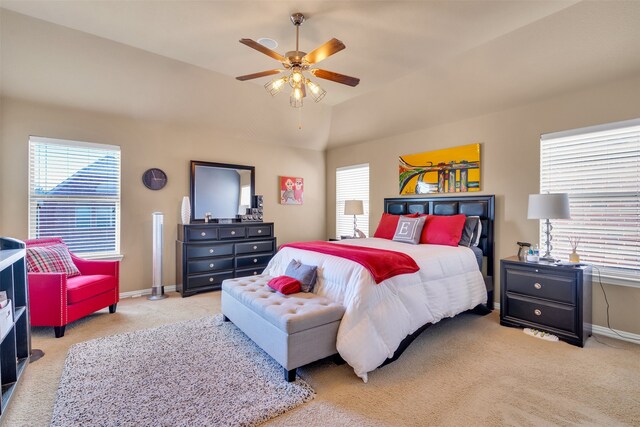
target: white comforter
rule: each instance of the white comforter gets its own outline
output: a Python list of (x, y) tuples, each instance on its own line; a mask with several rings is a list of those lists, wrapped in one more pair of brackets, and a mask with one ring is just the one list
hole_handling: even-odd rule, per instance
[(486, 301), (486, 288), (474, 254), (469, 248), (425, 244), (413, 245), (375, 238), (343, 240), (335, 244), (349, 244), (404, 252), (412, 257), (421, 269), (416, 273), (400, 275), (376, 284), (369, 272), (358, 263), (335, 256), (292, 248), (282, 248), (271, 261), (263, 273), (278, 277), (284, 273), (291, 259), (296, 259), (305, 264), (318, 266), (318, 278), (314, 292), (343, 304), (347, 308), (337, 335), (337, 348), (340, 355), (366, 383), (368, 373), (376, 368), (393, 355), (402, 340), (426, 323), (435, 323), (446, 317), (451, 317)]

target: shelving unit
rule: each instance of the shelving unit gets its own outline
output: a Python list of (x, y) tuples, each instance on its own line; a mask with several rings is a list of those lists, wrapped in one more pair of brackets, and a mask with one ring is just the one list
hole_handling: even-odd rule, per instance
[(0, 291), (7, 291), (7, 296), (11, 301), (13, 312), (13, 325), (0, 338), (0, 380), (2, 396), (0, 410), (0, 421), (2, 420), (12, 396), (27, 366), (31, 352), (31, 343), (28, 305), (28, 294), (26, 272), (25, 254), (26, 250), (23, 242), (9, 238), (0, 238)]

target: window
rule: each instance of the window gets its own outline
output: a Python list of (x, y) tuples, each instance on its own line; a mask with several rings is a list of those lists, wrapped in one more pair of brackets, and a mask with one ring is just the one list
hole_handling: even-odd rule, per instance
[[(568, 238), (572, 236), (580, 238), (577, 251), (583, 261), (599, 267), (603, 277), (607, 277), (611, 283), (640, 285), (640, 119), (545, 135), (541, 136), (541, 159), (540, 192), (564, 192), (569, 194), (571, 214), (571, 220), (553, 220), (553, 255), (566, 260), (571, 250)], [(542, 227), (540, 240), (544, 242)]]
[(340, 236), (344, 235), (353, 236), (353, 215), (344, 215), (344, 210), (345, 200), (363, 200), (364, 214), (356, 216), (358, 229), (368, 236), (369, 224), (369, 165), (367, 164), (336, 168), (336, 236)]
[(120, 248), (120, 148), (115, 146), (37, 137), (30, 137), (29, 144), (29, 238), (61, 237), (73, 252), (88, 258), (111, 256), (119, 254)]

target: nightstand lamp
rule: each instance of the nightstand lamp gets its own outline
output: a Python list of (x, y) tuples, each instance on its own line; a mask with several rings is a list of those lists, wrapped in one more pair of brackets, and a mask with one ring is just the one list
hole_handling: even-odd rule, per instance
[(363, 200), (346, 200), (345, 202), (344, 215), (353, 215), (354, 219), (353, 234), (353, 238), (357, 238), (357, 222), (356, 215), (363, 215), (364, 213), (363, 204)]
[(550, 221), (552, 219), (570, 219), (569, 199), (567, 193), (552, 193), (550, 194), (533, 194), (529, 195), (528, 208), (528, 219), (545, 219), (545, 233), (546, 237), (545, 246), (546, 251), (544, 255), (541, 259), (548, 261), (555, 261), (551, 254), (553, 248), (551, 244), (552, 237), (551, 232), (553, 228)]

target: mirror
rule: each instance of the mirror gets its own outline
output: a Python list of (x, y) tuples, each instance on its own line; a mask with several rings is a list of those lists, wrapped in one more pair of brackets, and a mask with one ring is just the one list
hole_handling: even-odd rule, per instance
[(246, 213), (247, 208), (251, 208), (255, 189), (255, 168), (251, 166), (195, 161), (191, 161), (190, 191), (191, 199), (191, 222), (204, 221), (205, 216), (208, 212), (214, 220), (229, 219), (236, 219), (237, 215)]

